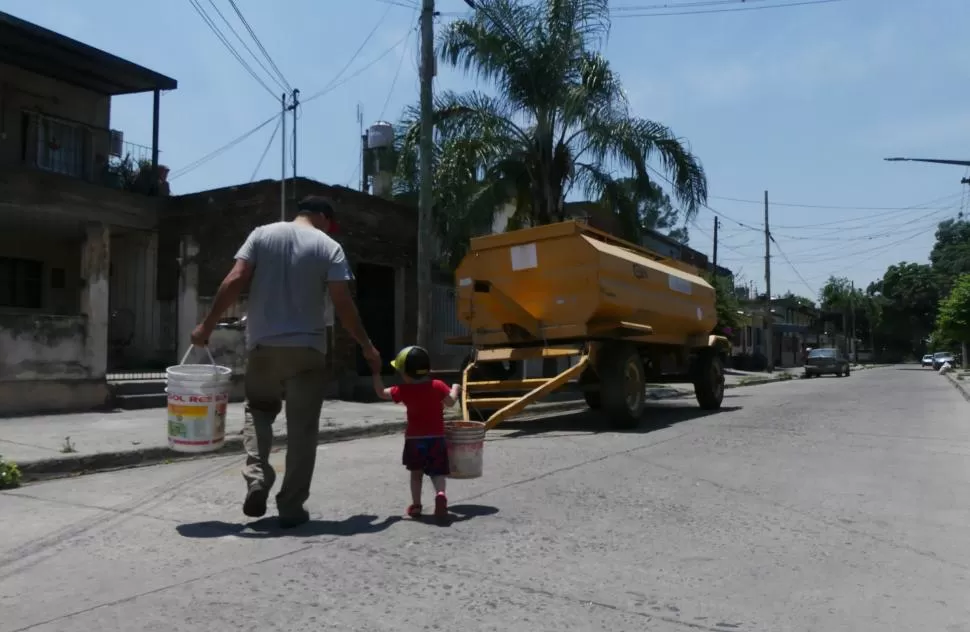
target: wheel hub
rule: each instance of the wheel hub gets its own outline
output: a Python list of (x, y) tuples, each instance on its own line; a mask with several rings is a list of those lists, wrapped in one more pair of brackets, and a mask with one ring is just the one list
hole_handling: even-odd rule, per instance
[(629, 411), (634, 412), (639, 408), (641, 401), (644, 396), (643, 387), (640, 371), (633, 361), (627, 363), (624, 373), (625, 382), (626, 403)]

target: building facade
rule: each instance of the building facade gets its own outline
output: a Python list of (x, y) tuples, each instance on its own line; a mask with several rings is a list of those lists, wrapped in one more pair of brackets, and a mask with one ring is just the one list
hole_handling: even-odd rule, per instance
[[(157, 343), (153, 331), (166, 326), (152, 296), (142, 296), (154, 268), (151, 252), (159, 208), (166, 187), (159, 163), (158, 132), (160, 91), (177, 89), (176, 80), (4, 13), (0, 13), (0, 310), (0, 414), (93, 407), (107, 402), (106, 377), (115, 358), (121, 363), (125, 354), (152, 354)], [(115, 95), (154, 92), (153, 137), (143, 146), (126, 141), (122, 131), (111, 129), (111, 100)], [(114, 326), (120, 319), (123, 331)]]

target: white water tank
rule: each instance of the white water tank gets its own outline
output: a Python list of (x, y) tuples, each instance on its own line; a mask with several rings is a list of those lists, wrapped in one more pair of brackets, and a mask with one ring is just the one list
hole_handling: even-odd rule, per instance
[(367, 131), (367, 148), (372, 150), (375, 149), (385, 149), (393, 147), (394, 137), (394, 128), (389, 122), (379, 121), (370, 126)]

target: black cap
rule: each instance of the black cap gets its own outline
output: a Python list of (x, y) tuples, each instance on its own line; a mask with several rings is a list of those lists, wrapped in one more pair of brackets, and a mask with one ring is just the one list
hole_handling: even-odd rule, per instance
[(297, 206), (298, 212), (320, 214), (330, 220), (331, 226), (330, 233), (337, 232), (337, 225), (334, 216), (334, 208), (328, 199), (322, 196), (314, 195), (309, 195), (300, 200)]

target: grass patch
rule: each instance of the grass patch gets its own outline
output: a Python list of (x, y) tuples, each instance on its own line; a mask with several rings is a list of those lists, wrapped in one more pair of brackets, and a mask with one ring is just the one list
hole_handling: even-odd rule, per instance
[(15, 462), (5, 460), (0, 455), (0, 489), (9, 489), (19, 487), (22, 476), (20, 469)]

